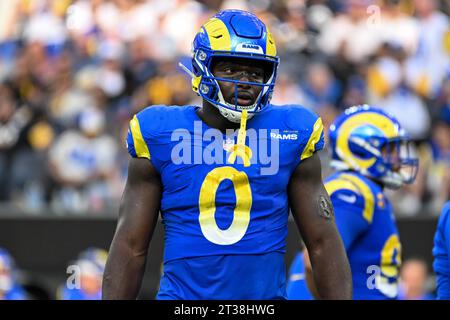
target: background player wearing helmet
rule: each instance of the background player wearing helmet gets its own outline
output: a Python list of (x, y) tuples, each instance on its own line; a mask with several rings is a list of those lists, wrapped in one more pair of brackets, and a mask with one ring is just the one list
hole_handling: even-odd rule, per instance
[[(324, 181), (335, 210), (336, 223), (344, 243), (352, 271), (354, 299), (396, 299), (398, 295), (398, 280), (401, 261), (401, 246), (391, 205), (384, 193), (384, 187), (397, 188), (413, 182), (417, 173), (418, 163), (412, 143), (396, 119), (378, 109), (366, 105), (349, 108), (333, 122), (329, 134), (332, 157), (332, 166), (338, 170)], [(314, 282), (309, 275), (312, 266), (306, 261), (308, 286), (313, 294), (315, 291)]]
[(107, 257), (107, 252), (104, 250), (99, 248), (91, 247), (81, 252), (78, 256), (76, 261), (70, 264), (76, 266), (79, 272), (77, 282), (70, 281), (70, 285), (66, 282), (58, 288), (57, 294), (57, 298), (61, 300), (101, 300), (101, 295), (102, 279)]
[(28, 298), (25, 291), (15, 279), (15, 270), (13, 258), (11, 256), (4, 248), (0, 248), (0, 300), (24, 300)]
[[(351, 297), (351, 282), (349, 268), (342, 243), (334, 223), (331, 205), (322, 182), (320, 161), (315, 152), (323, 147), (323, 128), (320, 118), (300, 106), (273, 107), (269, 103), (275, 80), (278, 61), (274, 42), (264, 24), (251, 13), (229, 9), (216, 15), (204, 25), (194, 41), (193, 54), (193, 72), (184, 67), (193, 78), (193, 89), (203, 97), (203, 108), (192, 106), (176, 107), (152, 106), (137, 114), (131, 122), (127, 142), (130, 155), (129, 174), (121, 205), (119, 221), (109, 254), (103, 285), (103, 299), (137, 298), (149, 245), (160, 209), (165, 229), (165, 246), (164, 271), (157, 299), (285, 299), (286, 295), (284, 255), (289, 206), (310, 252), (318, 291), (322, 298), (346, 299)], [(200, 121), (203, 127), (218, 130), (221, 135), (228, 129), (240, 127), (235, 150), (248, 150), (237, 156), (252, 158), (246, 143), (246, 125), (249, 118), (248, 127), (254, 129), (276, 129), (294, 131), (293, 140), (282, 141), (279, 152), (280, 168), (275, 174), (265, 176), (260, 173), (261, 163), (239, 162), (229, 160), (226, 166), (214, 164), (175, 164), (170, 156), (173, 143), (169, 138), (173, 131), (180, 127), (193, 133), (193, 122)], [(197, 146), (207, 147), (202, 140)]]

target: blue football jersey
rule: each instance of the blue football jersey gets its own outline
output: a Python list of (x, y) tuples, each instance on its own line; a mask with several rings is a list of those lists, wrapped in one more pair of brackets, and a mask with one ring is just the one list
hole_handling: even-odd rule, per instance
[(352, 272), (353, 288), (353, 298), (366, 300), (373, 299), (398, 299), (398, 280), (401, 261), (401, 245), (395, 219), (391, 205), (379, 185), (360, 174), (350, 171), (334, 173), (325, 180), (325, 186), (329, 194), (334, 208), (337, 227), (344, 243)]
[(289, 275), (287, 287), (287, 296), (289, 300), (312, 300), (313, 298), (308, 288), (306, 281), (305, 275), (304, 254), (303, 252), (299, 252), (295, 257), (292, 263), (289, 271)]
[(18, 284), (14, 284), (12, 288), (6, 292), (4, 296), (4, 300), (27, 300), (28, 298), (25, 290)]
[(58, 289), (57, 296), (58, 300), (102, 300), (101, 296), (102, 296), (101, 290), (91, 294), (89, 294), (82, 289), (80, 288), (75, 288), (71, 289), (67, 288), (64, 284)]
[[(238, 132), (233, 130), (223, 133), (206, 125), (198, 116), (196, 106), (151, 106), (138, 113), (130, 122), (127, 144), (130, 155), (148, 159), (160, 174), (163, 187), (161, 203), (161, 214), (165, 232), (164, 270), (158, 298), (171, 299), (266, 299), (286, 297), (283, 255), (285, 252), (289, 209), (287, 195), (287, 186), (292, 173), (301, 161), (309, 157), (324, 146), (322, 121), (315, 114), (302, 107), (294, 105), (278, 106), (271, 105), (247, 121), (246, 154), (250, 156), (250, 166), (239, 157), (233, 162), (230, 158), (237, 142)], [(268, 271), (268, 275), (255, 271), (259, 269)], [(221, 270), (219, 279), (217, 267)], [(231, 286), (219, 284), (237, 284)], [(262, 294), (255, 295), (256, 290)], [(246, 286), (238, 285), (245, 282)]]
[(434, 256), (433, 268), (436, 274), (437, 290), (437, 299), (441, 299), (450, 300), (450, 258), (449, 254), (450, 250), (450, 201), (445, 204), (442, 210), (435, 235), (434, 240), (433, 256)]

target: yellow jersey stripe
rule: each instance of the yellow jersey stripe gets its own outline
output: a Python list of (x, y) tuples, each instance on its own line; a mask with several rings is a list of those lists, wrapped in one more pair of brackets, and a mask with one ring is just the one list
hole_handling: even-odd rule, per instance
[(347, 180), (340, 179), (336, 179), (325, 183), (325, 187), (330, 197), (335, 192), (339, 190), (346, 189), (353, 191), (358, 194), (360, 194), (360, 192), (358, 188), (351, 182)]
[(349, 181), (353, 183), (357, 186), (364, 198), (364, 207), (363, 216), (369, 224), (372, 222), (375, 208), (375, 201), (373, 193), (370, 188), (364, 181), (357, 177), (353, 175), (348, 174), (344, 174), (340, 176), (340, 177)]
[(145, 158), (150, 159), (150, 155), (149, 150), (145, 141), (142, 135), (138, 119), (137, 118), (135, 114), (134, 116), (130, 122), (130, 127), (133, 139), (135, 149), (137, 157)]
[(301, 160), (303, 160), (309, 157), (311, 157), (314, 152), (317, 142), (319, 142), (321, 135), (323, 131), (323, 124), (321, 118), (319, 117), (316, 121), (313, 127), (313, 130), (311, 134), (308, 142), (303, 151), (301, 155)]

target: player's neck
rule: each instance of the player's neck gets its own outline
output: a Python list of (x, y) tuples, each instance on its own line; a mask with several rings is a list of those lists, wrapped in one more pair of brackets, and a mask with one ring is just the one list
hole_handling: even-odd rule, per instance
[(214, 106), (205, 100), (203, 103), (203, 107), (197, 111), (197, 114), (203, 122), (207, 124), (209, 127), (217, 129), (224, 133), (228, 129), (235, 129), (239, 128), (239, 123), (235, 123), (228, 120), (220, 114), (220, 111)]

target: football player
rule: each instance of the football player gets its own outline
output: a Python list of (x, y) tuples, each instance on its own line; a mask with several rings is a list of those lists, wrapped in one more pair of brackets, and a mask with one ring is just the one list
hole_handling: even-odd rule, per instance
[[(325, 180), (325, 187), (330, 196), (335, 211), (336, 223), (344, 243), (351, 268), (353, 283), (353, 299), (397, 299), (399, 286), (399, 270), (401, 262), (401, 245), (392, 206), (385, 194), (385, 188), (397, 189), (403, 185), (412, 183), (415, 179), (418, 167), (418, 161), (413, 143), (395, 118), (376, 108), (366, 105), (352, 107), (336, 118), (329, 131), (329, 137), (332, 160), (331, 164), (337, 171)], [(315, 292), (314, 283), (310, 276), (312, 266), (305, 262), (308, 286), (313, 294)]]
[(57, 293), (57, 298), (61, 300), (101, 300), (101, 295), (102, 279), (107, 257), (107, 252), (103, 249), (91, 247), (81, 252), (73, 265), (77, 266), (79, 273), (73, 275), (80, 278), (77, 281), (64, 284), (59, 287)]
[(265, 24), (251, 13), (237, 10), (224, 10), (202, 25), (193, 42), (192, 69), (184, 68), (192, 77), (193, 90), (203, 98), (203, 106), (150, 106), (133, 117), (127, 139), (128, 150), (131, 156), (127, 181), (121, 205), (117, 229), (111, 246), (103, 284), (103, 299), (135, 299), (140, 287), (149, 245), (160, 210), (165, 232), (164, 268), (157, 299), (286, 299), (285, 255), (289, 206), (310, 252), (316, 282), (322, 298), (346, 299), (351, 297), (351, 276), (343, 245), (335, 226), (332, 207), (321, 178), (321, 164), (316, 152), (324, 146), (322, 121), (315, 114), (298, 105), (272, 106), (270, 101), (274, 88), (279, 60), (274, 40)]
[(19, 283), (18, 284), (15, 278), (15, 266), (13, 259), (9, 253), (9, 252), (2, 248), (0, 248), (0, 300), (24, 300), (28, 298), (26, 292)]
[(437, 277), (437, 299), (444, 300), (450, 300), (450, 258), (449, 254), (450, 250), (450, 200), (443, 207), (439, 220), (434, 240), (433, 254), (434, 258), (433, 268)]

